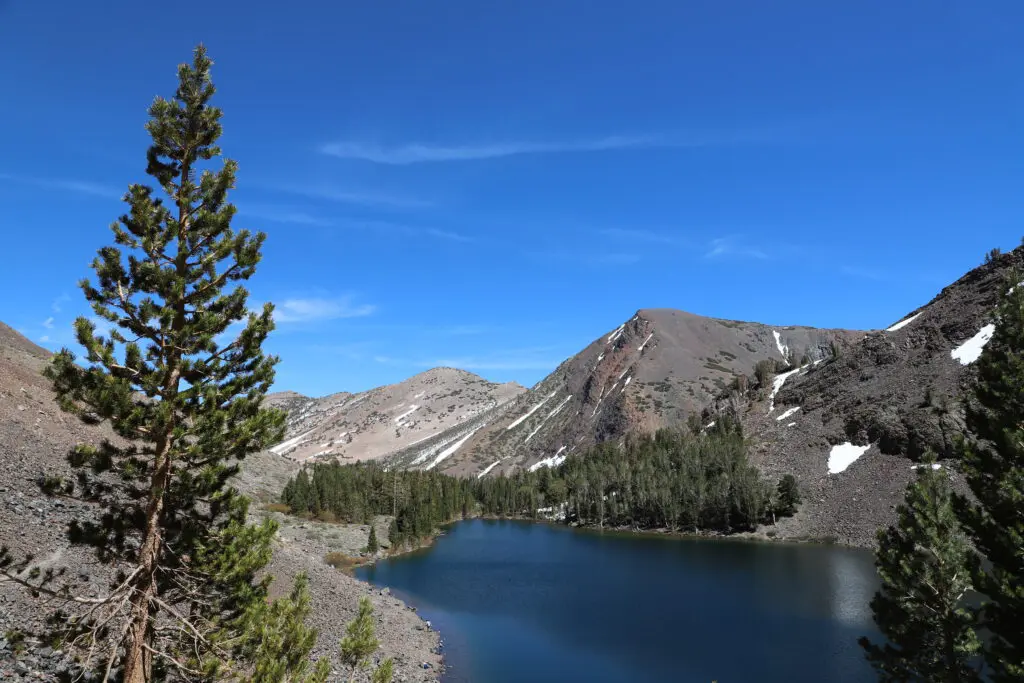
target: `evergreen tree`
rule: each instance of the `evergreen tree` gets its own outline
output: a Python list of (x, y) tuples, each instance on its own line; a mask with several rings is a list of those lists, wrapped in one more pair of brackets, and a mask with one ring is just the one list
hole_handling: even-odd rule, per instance
[(973, 664), (980, 646), (975, 630), (975, 615), (964, 603), (964, 595), (972, 589), (972, 574), (979, 562), (960, 526), (954, 510), (952, 489), (945, 471), (931, 468), (932, 459), (927, 458), (923, 466), (919, 467), (917, 477), (907, 488), (905, 500), (898, 508), (898, 521), (894, 526), (879, 531), (876, 564), (883, 585), (870, 603), (876, 624), (888, 641), (881, 646), (861, 637), (860, 642), (881, 680), (890, 682), (919, 681), (927, 683), (961, 683), (981, 680)]
[[(178, 67), (179, 88), (172, 99), (157, 98), (149, 108), (147, 171), (166, 196), (164, 201), (148, 185), (132, 184), (124, 198), (129, 211), (112, 225), (114, 244), (100, 249), (92, 265), (97, 279), (80, 285), (95, 314), (113, 325), (106, 337), (85, 317), (75, 321), (76, 338), (86, 352), (80, 360), (64, 348), (47, 370), (62, 408), (90, 423), (107, 422), (120, 439), (80, 445), (68, 455), (75, 481), (44, 480), (44, 489), (94, 503), (96, 518), (71, 522), (69, 541), (94, 547), (98, 560), (115, 568), (116, 575), (105, 595), (81, 597), (56, 572), (34, 573), (29, 581), (7, 568), (3, 575), (52, 597), (60, 607), (52, 619), (56, 636), (85, 652), (85, 666), (99, 670), (106, 681), (117, 669), (125, 683), (146, 683), (157, 680), (206, 680), (223, 675), (251, 643), (251, 614), (265, 602), (268, 580), (255, 579), (269, 558), (274, 524), (246, 525), (248, 501), (228, 485), (244, 456), (283, 438), (284, 414), (262, 408), (263, 398), (273, 379), (276, 358), (265, 356), (260, 348), (273, 326), (271, 305), (249, 314), (246, 289), (236, 284), (254, 275), (265, 235), (230, 228), (235, 209), (226, 199), (235, 182), (236, 163), (227, 159), (219, 169), (207, 163), (220, 154), (221, 110), (208, 104), (215, 91), (210, 76), (211, 61), (200, 45), (191, 63)], [(237, 322), (244, 323), (234, 339), (225, 338)]]
[(376, 553), (379, 549), (379, 544), (374, 524), (371, 524), (369, 534), (367, 546), (367, 551), (371, 553)]
[[(358, 671), (370, 668), (372, 656), (380, 646), (375, 634), (375, 624), (371, 603), (368, 597), (362, 597), (359, 602), (359, 610), (356, 618), (346, 626), (346, 634), (340, 643), (341, 661), (350, 671), (350, 682), (354, 680)], [(391, 683), (394, 662), (389, 658), (377, 666), (371, 677), (372, 683)]]
[[(976, 500), (958, 499), (958, 512), (976, 547), (988, 560), (990, 568), (976, 577), (978, 590), (988, 598), (983, 610), (983, 625), (992, 635), (985, 648), (985, 656), (996, 682), (1024, 680), (1024, 416), (1024, 288), (1016, 285), (999, 306), (993, 335), (977, 362), (978, 380), (973, 396), (966, 405), (966, 424), (969, 435), (959, 446), (964, 474)], [(1011, 277), (1008, 288), (1022, 279), (1019, 275)]]
[(309, 655), (316, 641), (317, 632), (304, 624), (310, 610), (310, 600), (306, 574), (299, 574), (290, 597), (279, 599), (251, 611), (249, 616), (250, 650), (244, 653), (251, 665), (239, 680), (255, 683), (324, 683), (330, 672), (330, 665), (327, 659), (320, 659), (315, 665), (310, 662)]
[(777, 486), (778, 500), (778, 514), (785, 516), (792, 515), (796, 513), (798, 507), (802, 502), (799, 486), (795, 478), (792, 474), (787, 474), (782, 477)]

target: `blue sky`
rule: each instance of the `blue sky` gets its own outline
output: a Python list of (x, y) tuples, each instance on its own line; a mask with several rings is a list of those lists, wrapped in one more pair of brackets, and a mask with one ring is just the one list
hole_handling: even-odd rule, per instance
[(118, 199), (130, 182), (145, 182), (145, 109), (154, 96), (173, 94), (176, 67), (203, 40), (216, 63), (217, 104), (225, 110), (223, 150), (240, 163), (236, 225), (268, 232), (264, 263), (250, 286), (255, 299), (277, 302), (281, 321), (269, 347), (282, 357), (277, 387), (314, 394), (370, 388), (440, 364), (464, 367), (493, 380), (535, 383), (563, 360), (643, 307), (672, 307), (717, 317), (828, 327), (879, 328), (896, 321), (980, 261), (988, 248), (1017, 246), (1024, 231), (1024, 4), (1017, 2), (802, 2), (556, 1), (212, 2), (179, 16), (166, 16), (158, 3), (111, 1), (95, 3), (0, 1), (0, 225), (6, 246), (0, 276), (0, 319), (52, 349), (71, 341), (70, 321), (85, 310), (76, 283), (122, 209)]

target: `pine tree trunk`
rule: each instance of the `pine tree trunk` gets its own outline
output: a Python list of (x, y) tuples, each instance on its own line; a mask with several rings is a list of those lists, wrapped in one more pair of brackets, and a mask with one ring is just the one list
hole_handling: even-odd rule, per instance
[(124, 683), (148, 683), (151, 679), (152, 656), (148, 649), (152, 636), (150, 609), (157, 592), (156, 573), (158, 567), (162, 537), (160, 521), (164, 503), (164, 495), (170, 482), (171, 470), (171, 459), (168, 455), (169, 441), (165, 438), (158, 448), (155, 471), (151, 479), (150, 498), (146, 516), (146, 529), (140, 553), (140, 571), (131, 605), (124, 668)]
[[(140, 551), (140, 571), (129, 619), (128, 643), (126, 647), (123, 683), (147, 683), (151, 682), (152, 654), (147, 648), (152, 639), (152, 625), (150, 611), (153, 601), (157, 596), (156, 573), (159, 565), (162, 536), (161, 517), (164, 505), (164, 496), (170, 484), (172, 469), (172, 459), (169, 453), (174, 423), (173, 418), (166, 428), (166, 433), (158, 443), (154, 460), (154, 472), (151, 478), (149, 503), (147, 508), (145, 533)], [(177, 365), (177, 353), (173, 353), (172, 366), (165, 387), (176, 394), (180, 374)]]
[[(150, 610), (157, 595), (156, 573), (159, 566), (162, 541), (161, 517), (164, 505), (164, 498), (170, 484), (172, 471), (171, 443), (175, 425), (173, 413), (159, 438), (154, 456), (154, 469), (150, 485), (150, 497), (146, 515), (146, 526), (139, 557), (141, 568), (129, 618), (128, 641), (125, 654), (123, 683), (149, 683), (152, 679), (152, 653), (147, 647), (151, 645), (153, 632)], [(180, 381), (181, 350), (174, 346), (177, 334), (181, 332), (186, 322), (185, 301), (179, 297), (174, 303), (175, 317), (171, 324), (171, 342), (166, 355), (167, 373), (161, 397), (161, 401), (175, 401)], [(187, 243), (189, 204), (178, 199), (179, 227), (175, 265), (178, 276), (183, 279), (187, 276)], [(179, 188), (183, 188), (190, 175), (189, 163), (184, 163), (181, 168)]]

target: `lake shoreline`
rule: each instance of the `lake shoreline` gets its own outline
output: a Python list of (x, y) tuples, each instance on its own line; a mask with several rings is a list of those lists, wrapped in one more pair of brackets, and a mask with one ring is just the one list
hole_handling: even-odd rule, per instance
[(447, 522), (436, 532), (413, 545), (405, 544), (400, 548), (379, 551), (376, 555), (361, 557), (354, 564), (338, 570), (354, 575), (354, 569), (374, 564), (380, 561), (396, 558), (428, 549), (455, 524), (472, 520), (505, 521), (549, 525), (583, 533), (599, 533), (620, 534), (624, 536), (655, 537), (671, 540), (704, 540), (760, 543), (780, 545), (806, 545), (856, 549), (869, 551), (873, 550), (873, 546), (866, 546), (853, 543), (844, 543), (835, 537), (791, 536), (771, 536), (770, 532), (752, 531), (725, 533), (710, 531), (689, 531), (671, 530), (667, 528), (639, 529), (631, 527), (601, 527), (589, 525), (568, 524), (555, 520), (522, 516), (502, 516), (489, 514), (466, 517)]
[[(595, 664), (616, 647), (617, 637), (596, 626), (603, 620), (592, 616), (596, 600), (607, 609), (659, 613), (658, 619), (675, 618), (703, 633), (705, 622), (722, 626), (720, 613), (691, 622), (687, 611), (672, 607), (703, 599), (712, 584), (732, 598), (713, 601), (728, 610), (773, 607), (765, 613), (777, 621), (780, 633), (807, 623), (807, 619), (825, 619), (803, 633), (808, 653), (830, 652), (820, 663), (821, 671), (833, 671), (831, 652), (847, 651), (845, 667), (862, 659), (855, 640), (861, 633), (847, 633), (853, 621), (869, 624), (864, 608), (876, 588), (867, 577), (873, 576), (871, 557), (860, 549), (838, 544), (769, 539), (757, 534), (704, 535), (652, 530), (574, 527), (543, 520), (489, 517), (466, 518), (445, 526), (425, 544), (366, 563), (354, 573), (377, 590), (388, 588), (405, 602), (418, 608), (441, 638), (442, 682), (449, 683), (528, 681), (525, 656), (508, 656), (509, 649), (546, 658), (550, 672), (563, 667), (597, 674), (598, 683), (637, 680), (621, 674), (627, 669)], [(688, 666), (701, 666), (720, 675), (727, 660), (715, 659), (709, 664), (703, 654), (667, 665), (675, 648), (667, 647), (643, 661), (655, 666), (652, 681), (705, 680), (680, 674)], [(582, 615), (567, 632), (567, 648), (559, 647), (534, 631), (535, 619), (543, 619), (554, 629), (575, 614)], [(633, 650), (650, 646), (648, 638), (661, 639), (661, 631), (655, 629), (634, 646), (622, 648), (619, 654), (628, 661)], [(653, 539), (672, 541), (736, 540), (744, 543), (660, 543)], [(791, 673), (784, 661), (769, 656), (763, 664)], [(873, 679), (851, 674), (828, 680), (858, 683)], [(808, 683), (812, 678), (781, 676), (762, 680)], [(744, 615), (732, 614), (729, 629), (752, 622)], [(708, 558), (723, 558), (723, 572), (709, 567)], [(781, 598), (776, 581), (781, 581), (791, 597)], [(821, 590), (807, 591), (805, 582), (819, 582)], [(580, 650), (580, 629), (590, 632)], [(669, 568), (677, 561), (682, 575)], [(629, 623), (646, 623), (638, 616)]]

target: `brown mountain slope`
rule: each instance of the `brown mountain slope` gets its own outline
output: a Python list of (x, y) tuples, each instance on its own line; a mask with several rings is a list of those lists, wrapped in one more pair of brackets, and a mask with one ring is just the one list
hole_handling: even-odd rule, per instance
[(619, 437), (631, 431), (649, 430), (681, 423), (692, 413), (699, 413), (724, 391), (736, 374), (750, 375), (759, 360), (784, 360), (792, 355), (823, 359), (833, 340), (851, 339), (864, 334), (804, 327), (772, 327), (763, 324), (714, 319), (668, 309), (644, 309), (613, 331), (600, 337), (511, 404), (469, 425), (461, 433), (405, 450), (394, 463), (407, 466), (436, 466), (455, 474), (495, 473), (552, 462), (594, 443)]
[(299, 461), (315, 458), (338, 458), (344, 461), (375, 460), (425, 442), (470, 423), (479, 417), (507, 403), (526, 390), (516, 383), (497, 384), (465, 371), (452, 368), (435, 368), (398, 383), (355, 394), (344, 392), (316, 399), (307, 398), (292, 392), (271, 395), (268, 399), (270, 403), (287, 411), (289, 416), (286, 440), (270, 449), (273, 453)]

